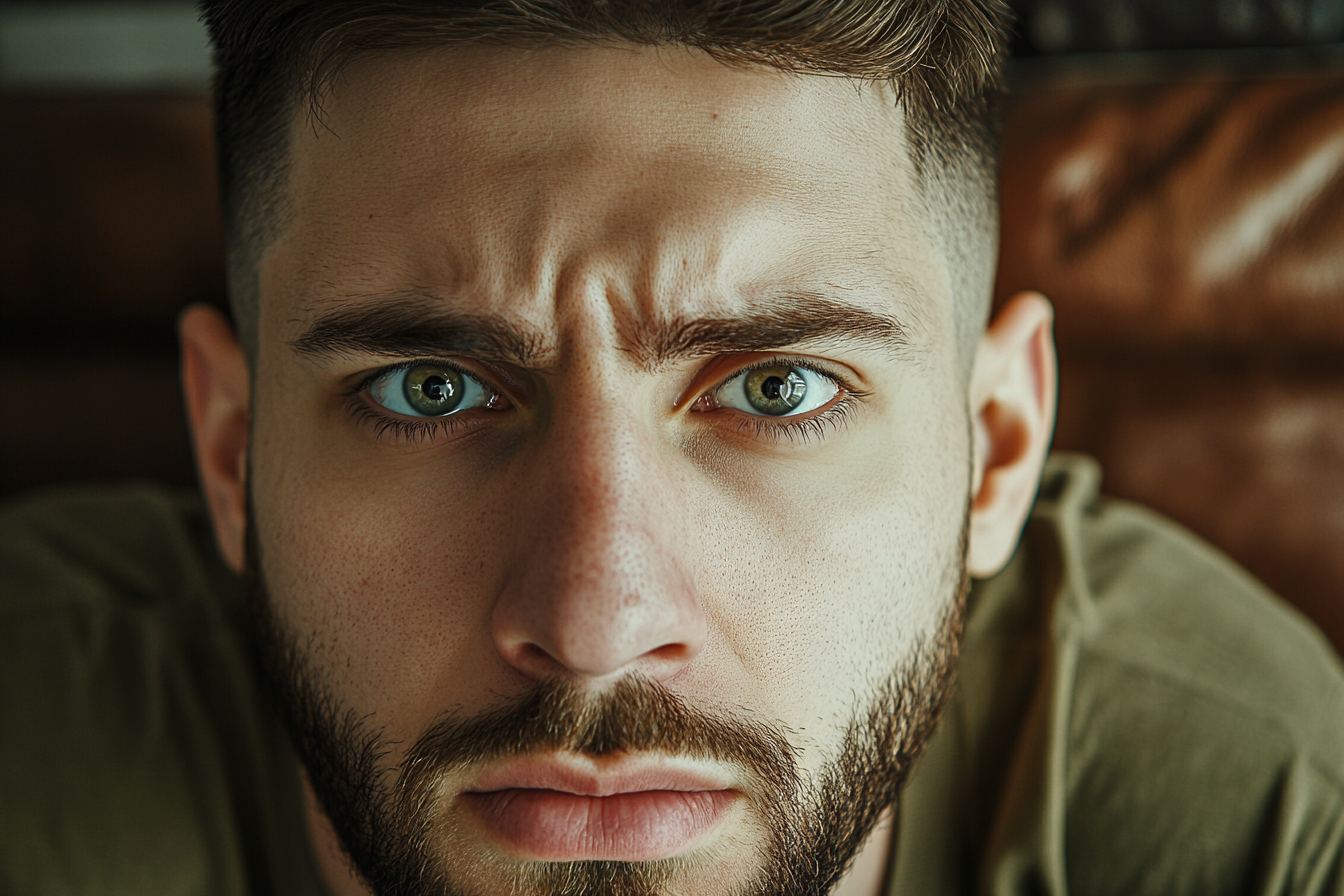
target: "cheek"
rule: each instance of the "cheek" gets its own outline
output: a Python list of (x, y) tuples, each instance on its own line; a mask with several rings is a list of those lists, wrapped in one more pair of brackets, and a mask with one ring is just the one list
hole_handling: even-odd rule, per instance
[[(931, 638), (955, 591), (955, 578), (968, 486), (968, 449), (965, 421), (929, 388), (916, 385), (898, 399), (907, 410), (894, 425), (855, 431), (842, 459), (777, 469), (769, 477), (746, 483), (725, 503), (723, 491), (704, 492), (689, 518), (716, 521), (700, 538), (700, 591), (716, 637), (714, 675), (739, 675), (761, 713), (793, 729), (795, 743), (806, 750), (825, 754), (837, 743), (857, 704), (911, 654), (918, 640)], [(700, 683), (708, 697), (723, 684), (706, 679)]]
[(430, 454), (394, 468), (297, 432), (261, 427), (273, 434), (257, 457), (252, 483), (255, 518), (267, 584), (281, 618), (337, 696), (360, 713), (371, 712), (397, 732), (415, 734), (446, 708), (471, 705), (494, 684), (501, 664), (490, 639), (489, 620), (501, 570), (491, 548), (502, 543), (506, 522), (496, 509), (510, 505), (480, 483), (482, 477)]

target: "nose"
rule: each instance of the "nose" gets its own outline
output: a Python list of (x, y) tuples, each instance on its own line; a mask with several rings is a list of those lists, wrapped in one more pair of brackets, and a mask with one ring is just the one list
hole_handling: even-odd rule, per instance
[(677, 524), (675, 486), (660, 468), (653, 440), (626, 424), (604, 424), (600, 414), (572, 414), (571, 423), (555, 425), (544, 441), (517, 494), (519, 526), (508, 575), (491, 619), (496, 648), (509, 664), (535, 680), (557, 676), (597, 681), (637, 672), (656, 681), (668, 681), (696, 657), (706, 641), (706, 618), (682, 562), (680, 544), (686, 541)]

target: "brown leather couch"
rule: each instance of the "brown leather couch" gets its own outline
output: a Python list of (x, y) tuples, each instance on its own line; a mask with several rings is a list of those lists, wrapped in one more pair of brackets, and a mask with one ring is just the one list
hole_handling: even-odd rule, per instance
[(999, 301), (1023, 288), (1041, 289), (1055, 301), (1061, 364), (1057, 448), (1086, 451), (1103, 461), (1108, 492), (1155, 507), (1202, 534), (1307, 613), (1344, 649), (1344, 55), (1152, 54), (1089, 64), (1042, 59), (1019, 66), (1003, 155), (1003, 237), (997, 291)]
[[(1315, 619), (1344, 651), (1344, 68), (1337, 54), (1295, 54), (1267, 65), (1258, 56), (1232, 53), (1214, 62), (1190, 54), (1024, 59), (1015, 70), (1003, 168), (1003, 251), (997, 292), (1000, 300), (1023, 287), (1041, 289), (1056, 302), (1062, 368), (1057, 447), (1090, 452), (1103, 460), (1109, 492), (1154, 506), (1210, 539)], [(61, 481), (138, 476), (189, 485), (192, 468), (176, 385), (172, 318), (190, 300), (222, 301), (222, 260), (212, 181), (208, 106), (204, 96), (78, 97), (0, 95), (0, 312), (0, 422), (0, 493)]]

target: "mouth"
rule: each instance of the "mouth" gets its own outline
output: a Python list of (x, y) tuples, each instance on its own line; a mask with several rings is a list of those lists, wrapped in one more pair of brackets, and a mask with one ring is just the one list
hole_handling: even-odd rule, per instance
[(627, 757), (600, 764), (580, 757), (548, 756), (519, 759), (489, 769), (461, 794), (462, 803), (495, 841), (516, 859), (566, 862), (591, 860), (646, 861), (670, 858), (693, 847), (722, 824), (746, 799), (728, 776), (664, 759), (635, 759)]

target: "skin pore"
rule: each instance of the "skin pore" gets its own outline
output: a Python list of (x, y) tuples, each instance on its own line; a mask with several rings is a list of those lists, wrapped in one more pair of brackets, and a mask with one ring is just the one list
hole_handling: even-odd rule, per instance
[[(1007, 562), (1030, 506), (1053, 421), (1054, 371), (1047, 302), (1025, 294), (1004, 308), (979, 346), (969, 378), (958, 361), (951, 276), (906, 156), (900, 115), (887, 90), (840, 79), (724, 65), (690, 50), (613, 47), (528, 49), (477, 47), (367, 59), (348, 71), (325, 102), (322, 123), (296, 112), (289, 157), (286, 226), (261, 258), (259, 340), (252, 370), (224, 321), (205, 308), (183, 316), (184, 378), (202, 478), (224, 556), (242, 570), (251, 490), (253, 532), (274, 612), (324, 689), (380, 733), (389, 780), (421, 734), (443, 720), (476, 718), (555, 680), (599, 696), (637, 675), (701, 712), (751, 719), (784, 734), (804, 781), (833, 765), (852, 719), (890, 675), (934, 639), (956, 591), (949, 581), (966, 527), (968, 571), (986, 576)], [(694, 860), (666, 892), (723, 895), (752, 878), (762, 824), (741, 800), (675, 851)], [(440, 845), (472, 892), (506, 892), (496, 869), (550, 847), (501, 837), (468, 811), (450, 808), (453, 836)], [(571, 770), (597, 779), (668, 766), (730, 792), (751, 788), (735, 768), (690, 757), (620, 755), (608, 761), (566, 754)], [(427, 363), (466, 379), (470, 405), (447, 417), (417, 418), (389, 407)], [(755, 414), (733, 389), (750, 367), (803, 378), (818, 406), (788, 417)], [(846, 896), (880, 892), (892, 829), (888, 812), (834, 892)], [(363, 892), (310, 792), (314, 855), (332, 892)], [(463, 790), (512, 773), (496, 762), (471, 770), (439, 796), (455, 808)]]

